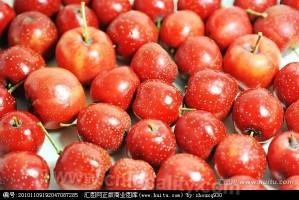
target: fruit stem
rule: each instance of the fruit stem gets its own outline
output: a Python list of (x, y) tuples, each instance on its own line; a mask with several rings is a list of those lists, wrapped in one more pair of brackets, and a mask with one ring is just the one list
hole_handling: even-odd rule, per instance
[(292, 47), (291, 50), (295, 53), (298, 58), (299, 58), (299, 53), (295, 47)]
[(21, 125), (21, 121), (15, 116), (14, 115), (12, 119), (13, 121), (12, 126), (15, 127), (20, 127)]
[(291, 147), (295, 149), (299, 148), (299, 144), (296, 138), (292, 133), (291, 136), (289, 138), (289, 142)]
[(75, 126), (78, 124), (75, 122), (67, 124), (65, 123), (60, 123), (60, 127), (62, 128), (66, 128)]
[(262, 32), (258, 32), (258, 38), (254, 47), (252, 51), (253, 54), (256, 54), (258, 51), (260, 44), (260, 42), (263, 36)]
[(261, 13), (263, 12), (258, 12), (251, 9), (246, 9), (246, 12), (251, 15), (255, 15), (254, 16), (266, 18), (268, 15), (266, 12)]
[(159, 19), (158, 19), (156, 23), (156, 27), (160, 30), (162, 22), (162, 18), (161, 18)]
[(185, 112), (196, 111), (196, 109), (194, 108), (189, 108), (181, 107), (180, 110), (181, 111)]
[(85, 2), (81, 2), (81, 14), (83, 21), (83, 27), (82, 25), (83, 33), (83, 38), (84, 42), (88, 44), (90, 43), (90, 39), (88, 29), (86, 17), (85, 8)]
[(11, 95), (18, 87), (24, 83), (24, 81), (20, 81), (19, 83), (15, 84), (15, 85), (10, 87), (8, 90), (8, 91)]
[(53, 146), (55, 150), (58, 155), (61, 154), (62, 151), (61, 150), (50, 135), (41, 122), (38, 122), (37, 124), (42, 130), (50, 142), (52, 146)]
[(158, 129), (156, 127), (154, 124), (150, 123), (149, 122), (148, 127), (152, 133), (153, 132)]

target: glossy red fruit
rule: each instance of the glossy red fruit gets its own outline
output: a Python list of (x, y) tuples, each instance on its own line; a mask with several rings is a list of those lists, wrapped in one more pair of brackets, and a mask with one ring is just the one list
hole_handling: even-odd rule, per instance
[(173, 0), (146, 0), (148, 1), (140, 0), (135, 0), (134, 3), (134, 9), (138, 10), (148, 15), (154, 22), (158, 22), (162, 20), (168, 15), (174, 12), (174, 4)]
[(267, 162), (266, 158), (266, 154), (261, 144), (258, 143), (253, 137), (245, 135), (234, 134), (227, 137), (221, 141), (216, 150), (214, 157), (215, 168), (221, 177), (225, 178), (229, 178), (234, 176), (241, 175), (251, 176), (252, 178), (259, 179), (263, 178), (266, 168)]
[(123, 158), (116, 162), (116, 164), (110, 169), (105, 182), (106, 189), (111, 190), (153, 190), (155, 186), (155, 180), (156, 176), (154, 171), (152, 167), (147, 163), (141, 160), (135, 160), (127, 158)]
[(125, 58), (131, 58), (141, 46), (149, 42), (157, 42), (158, 38), (158, 29), (148, 16), (138, 11), (130, 11), (125, 13), (124, 13), (117, 17), (108, 27), (107, 32), (110, 37), (115, 45), (116, 45), (116, 49), (119, 55)]
[(6, 30), (9, 26), (11, 22), (15, 16), (15, 12), (14, 11), (9, 5), (2, 1), (0, 1), (0, 14), (2, 17), (0, 19), (0, 38), (2, 35)]
[(127, 110), (131, 104), (135, 93), (137, 89), (140, 84), (140, 81), (138, 77), (132, 69), (123, 65), (122, 67), (118, 67), (109, 71), (103, 72), (98, 75), (94, 80), (91, 85), (90, 92), (91, 98), (92, 96), (93, 101), (98, 102), (109, 103), (120, 107), (125, 110)]
[(85, 2), (87, 6), (88, 5), (90, 5), (88, 4), (92, 1), (88, 0), (62, 0), (62, 1), (64, 5), (73, 4), (80, 4), (81, 2)]
[(273, 177), (278, 180), (283, 180), (287, 178), (292, 176), (299, 175), (299, 133), (293, 132), (286, 132), (281, 134), (274, 138), (270, 144), (267, 157), (268, 159), (269, 168)]
[(195, 12), (204, 20), (208, 18), (214, 11), (220, 8), (221, 4), (221, 0), (178, 0), (178, 9), (181, 10), (191, 10)]
[(249, 176), (246, 176), (240, 175), (238, 176), (234, 176), (228, 179), (223, 180), (223, 183), (216, 188), (219, 190), (232, 190), (236, 191), (245, 190), (266, 190), (266, 187), (263, 185), (261, 180), (255, 179)]
[(138, 50), (132, 59), (131, 63), (131, 67), (142, 81), (150, 80), (155, 79), (164, 81), (168, 83), (172, 83), (176, 79), (178, 75), (178, 68), (176, 64), (169, 55), (159, 44), (155, 43), (147, 43), (138, 49)]
[(289, 130), (296, 131), (294, 132), (299, 132), (299, 122), (298, 124), (299, 116), (299, 100), (289, 106), (286, 111), (285, 114), (285, 119)]
[(259, 141), (265, 141), (275, 136), (279, 131), (282, 126), (284, 113), (282, 105), (277, 99), (270, 94), (268, 90), (261, 88), (251, 89), (244, 92), (236, 99), (233, 108), (232, 115), (234, 124), (237, 130), (242, 133), (247, 134), (252, 134)]
[(44, 141), (45, 136), (42, 130), (37, 124), (40, 121), (36, 117), (28, 112), (14, 111), (15, 112), (10, 112), (4, 115), (0, 120), (0, 153), (4, 153), (3, 154), (14, 151), (24, 151), (37, 152)]
[(224, 71), (230, 74), (237, 79), (242, 87), (245, 88), (267, 87), (271, 84), (273, 79), (279, 70), (281, 59), (281, 55), (279, 49), (276, 44), (266, 37), (251, 34), (240, 37), (233, 42), (230, 46), (226, 53), (223, 61), (223, 65)]
[(12, 22), (9, 29), (8, 36), (8, 40), (9, 46), (22, 45), (30, 48), (40, 54), (44, 55), (44, 56), (50, 53), (56, 43), (57, 39), (57, 30), (55, 24), (45, 15), (41, 13), (34, 11), (29, 11), (31, 12), (26, 12), (18, 15)]
[(145, 119), (155, 119), (160, 120), (168, 124), (172, 124), (174, 122), (178, 119), (183, 98), (181, 92), (173, 86), (157, 80), (151, 80), (143, 83), (138, 88), (135, 100), (133, 104), (133, 111), (138, 118)]
[(299, 10), (299, 1), (297, 0), (282, 0), (282, 3), (289, 6), (294, 8), (298, 10)]
[(32, 103), (34, 111), (47, 129), (56, 129), (60, 128), (60, 123), (71, 123), (76, 117), (78, 113), (81, 109), (85, 107), (86, 103), (85, 96), (83, 88), (80, 83), (74, 75), (70, 72), (64, 69), (58, 68), (42, 68), (30, 74), (26, 80), (24, 85), (26, 96)]
[(276, 94), (282, 102), (286, 104), (287, 105), (289, 105), (299, 100), (299, 62), (295, 62), (287, 65), (280, 70), (275, 79), (274, 84), (274, 89)]
[(165, 161), (160, 168), (157, 174), (156, 183), (156, 189), (161, 190), (212, 190), (216, 183), (216, 177), (213, 171), (208, 164), (203, 160), (197, 157), (190, 154), (176, 154)]
[(263, 12), (270, 7), (273, 6), (277, 4), (277, 0), (245, 0), (236, 0), (235, 2), (234, 0), (234, 5), (244, 9), (249, 9), (253, 10), (257, 12)]
[(222, 55), (219, 48), (213, 40), (207, 37), (203, 36), (198, 36), (196, 37), (191, 37), (181, 44), (177, 51), (175, 55), (175, 61), (178, 65), (181, 72), (188, 75), (192, 75), (201, 70), (208, 68), (216, 70), (222, 70)]
[(45, 61), (41, 55), (34, 51), (29, 48), (22, 46), (13, 46), (3, 51), (0, 55), (0, 77), (1, 77), (13, 84), (16, 84), (26, 79), (27, 76), (32, 72), (36, 70), (46, 66), (46, 65)]
[(110, 1), (104, 0), (93, 0), (92, 3), (92, 8), (96, 14), (101, 23), (102, 24), (107, 26), (108, 25), (121, 14), (124, 13), (125, 13), (131, 10), (131, 4), (129, 0), (108, 0)]
[(249, 18), (247, 14), (243, 9), (236, 7), (231, 7), (227, 8), (222, 8), (213, 12), (207, 21), (206, 26), (206, 31), (207, 35), (215, 41), (222, 50), (224, 50), (237, 38), (244, 35), (252, 33), (252, 26)]
[(195, 12), (186, 10), (184, 11), (178, 11), (175, 13), (168, 15), (163, 21), (160, 31), (160, 37), (161, 41), (170, 47), (174, 48), (178, 48), (188, 37), (195, 36), (199, 36), (204, 35), (204, 30), (205, 30), (203, 21), (201, 19)]
[(136, 124), (132, 127), (127, 136), (126, 141), (126, 146), (128, 150), (129, 155), (136, 159), (140, 159), (145, 161), (149, 163), (154, 166), (159, 166), (168, 158), (176, 153), (176, 142), (174, 133), (171, 131), (170, 127), (163, 122), (158, 120), (141, 120)]
[(59, 10), (61, 6), (61, 0), (25, 0), (27, 1), (21, 0), (14, 0), (14, 8), (17, 14), (29, 11), (37, 11), (42, 13), (50, 17), (57, 13)]
[[(58, 30), (58, 33), (61, 35), (67, 31), (82, 26), (83, 20), (81, 12), (81, 8), (80, 4), (73, 4), (65, 6), (63, 9), (62, 8), (59, 12), (56, 18), (56, 26)], [(85, 7), (86, 21), (88, 26), (89, 26), (97, 28), (99, 27), (99, 22), (96, 15), (95, 15), (94, 11), (87, 7)]]
[(80, 142), (76, 142), (67, 146), (60, 155), (54, 169), (54, 175), (57, 183), (62, 189), (83, 190), (96, 190), (101, 189), (104, 179), (106, 173), (111, 166), (111, 159), (108, 153), (103, 149), (95, 145), (88, 143)]
[(45, 160), (41, 157), (31, 152), (12, 152), (7, 154), (0, 158), (0, 175), (3, 187), (7, 190), (47, 190), (49, 186), (50, 178), (50, 173), (48, 165)]
[(7, 89), (2, 86), (0, 86), (0, 117), (1, 117), (5, 114), (12, 111), (16, 110), (16, 101), (14, 97), (7, 91)]
[(212, 151), (227, 135), (226, 128), (222, 121), (221, 121), (216, 118), (211, 114), (207, 112), (201, 111), (192, 111), (194, 112), (189, 112), (184, 115), (178, 120), (176, 124), (175, 131), (176, 140), (180, 149), (187, 153), (193, 154), (203, 159), (207, 159), (210, 155)]
[(197, 72), (189, 79), (185, 96), (185, 102), (188, 107), (209, 112), (216, 116), (218, 119), (223, 119), (227, 116), (230, 111), (234, 101), (239, 91), (237, 83), (230, 75), (220, 72), (208, 69)]
[(265, 12), (267, 16), (263, 18), (258, 18), (254, 25), (254, 30), (257, 34), (257, 32), (263, 32), (264, 35), (273, 41), (277, 44), (281, 51), (283, 51), (292, 46), (296, 44), (299, 40), (299, 12), (291, 7), (284, 5), (277, 5), (269, 8)]
[(280, 185), (280, 190), (299, 190), (299, 175), (295, 176), (292, 176), (287, 179), (284, 182), (283, 180), (283, 184)]
[(129, 115), (122, 109), (118, 107), (108, 104), (94, 104), (80, 111), (77, 120), (77, 129), (80, 136), (85, 140), (101, 147), (106, 150), (113, 151), (118, 150), (122, 143), (124, 138), (125, 133), (128, 131), (131, 125), (131, 120)]
[(115, 52), (111, 41), (107, 35), (103, 32), (97, 29), (92, 27), (88, 27), (87, 30), (89, 33), (90, 37), (87, 42), (83, 37), (83, 33), (82, 28), (77, 28), (69, 31), (64, 34), (60, 39), (56, 47), (56, 59), (58, 66), (70, 70), (79, 80), (83, 84), (90, 84), (91, 82), (97, 75), (106, 70), (109, 70), (115, 67), (116, 63)]

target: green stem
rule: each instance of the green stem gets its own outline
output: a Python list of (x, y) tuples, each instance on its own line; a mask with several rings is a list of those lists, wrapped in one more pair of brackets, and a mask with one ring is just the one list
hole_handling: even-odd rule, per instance
[(246, 9), (246, 12), (251, 15), (255, 15), (254, 16), (266, 18), (268, 15), (268, 14), (264, 12), (265, 13), (258, 12), (251, 9)]
[(16, 116), (13, 116), (12, 121), (13, 119), (12, 126), (15, 127), (20, 127), (22, 123), (21, 122)]
[(83, 27), (82, 25), (83, 33), (83, 38), (84, 42), (88, 44), (90, 43), (90, 39), (89, 35), (87, 22), (86, 18), (85, 7), (85, 2), (81, 2), (81, 14), (83, 21)]
[(53, 146), (55, 150), (58, 155), (61, 154), (62, 151), (61, 150), (50, 135), (41, 122), (38, 122), (37, 124), (42, 130), (50, 142), (52, 146)]
[(18, 87), (24, 83), (24, 81), (20, 81), (19, 83), (15, 84), (15, 85), (10, 87), (8, 90), (8, 91), (11, 95)]
[(258, 32), (258, 38), (254, 47), (252, 51), (253, 54), (256, 54), (258, 51), (260, 44), (260, 42), (263, 36), (262, 32)]

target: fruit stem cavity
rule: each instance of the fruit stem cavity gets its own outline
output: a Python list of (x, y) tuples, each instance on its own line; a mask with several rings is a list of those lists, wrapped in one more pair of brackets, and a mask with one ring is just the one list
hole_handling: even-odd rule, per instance
[(13, 116), (11, 125), (16, 128), (20, 127), (22, 123), (16, 116)]
[(290, 137), (289, 136), (289, 141), (291, 148), (296, 149), (298, 149), (299, 148), (299, 144), (296, 138), (292, 133)]

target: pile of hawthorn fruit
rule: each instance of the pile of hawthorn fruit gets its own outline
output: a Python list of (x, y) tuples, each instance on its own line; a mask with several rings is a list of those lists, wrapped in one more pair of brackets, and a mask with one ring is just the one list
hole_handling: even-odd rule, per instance
[[(236, 0), (233, 7), (221, 8), (221, 0), (178, 0), (177, 4), (172, 0), (135, 0), (132, 5), (129, 0), (44, 0), (15, 0), (12, 8), (0, 0), (0, 29), (1, 41), (0, 64), (0, 179), (1, 187), (7, 189), (48, 189), (50, 181), (50, 171), (47, 162), (36, 154), (47, 136), (59, 156), (53, 172), (56, 182), (62, 189), (161, 190), (266, 190), (262, 180), (268, 165), (273, 179), (280, 183), (280, 189), (299, 189), (299, 62), (290, 63), (279, 70), (282, 57), (286, 51), (293, 51), (299, 56), (295, 48), (299, 41), (299, 0), (285, 0), (276, 6), (277, 0)], [(64, 128), (75, 125), (79, 137), (77, 141), (60, 150), (48, 131)], [(113, 164), (112, 157), (124, 144), (127, 154)], [(230, 134), (223, 121), (231, 115), (236, 132)], [(27, 111), (17, 110), (16, 99), (21, 99), (30, 105)], [(184, 82), (184, 91), (177, 89), (174, 83), (178, 79)], [(93, 103), (87, 106), (85, 89), (89, 92)], [(58, 67), (47, 67), (50, 60), (55, 60)], [(263, 146), (270, 138), (272, 140), (266, 153)], [(289, 131), (281, 131), (285, 121)], [(131, 123), (134, 116), (138, 118), (137, 123)]]

